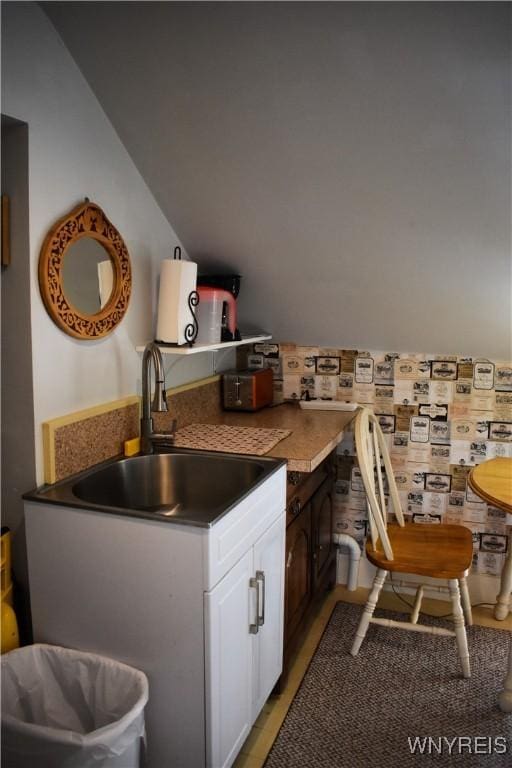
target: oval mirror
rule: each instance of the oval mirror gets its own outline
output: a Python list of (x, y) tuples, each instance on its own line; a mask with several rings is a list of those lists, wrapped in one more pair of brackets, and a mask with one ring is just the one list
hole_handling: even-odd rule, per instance
[(39, 263), (39, 279), (42, 297), (49, 314), (61, 329), (76, 338), (87, 339), (99, 338), (111, 332), (120, 321), (126, 312), (131, 291), (131, 268), (128, 252), (121, 236), (99, 207), (87, 201), (55, 224), (48, 233), (42, 248)]
[(114, 272), (112, 262), (108, 253), (97, 240), (90, 238), (83, 238), (67, 248), (63, 261), (62, 274), (62, 285), (64, 296), (81, 314), (92, 315), (97, 314), (106, 306), (112, 293)]

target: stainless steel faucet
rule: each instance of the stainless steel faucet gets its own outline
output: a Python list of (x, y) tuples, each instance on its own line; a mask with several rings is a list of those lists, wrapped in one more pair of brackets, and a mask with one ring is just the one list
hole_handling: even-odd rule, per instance
[[(145, 348), (142, 360), (142, 407), (141, 430), (141, 452), (145, 454), (153, 453), (155, 446), (165, 447), (173, 445), (177, 420), (173, 420), (171, 432), (165, 433), (154, 433), (152, 412), (167, 412), (168, 408), (165, 387), (165, 377), (163, 363), (160, 348), (153, 342), (149, 342)], [(150, 401), (151, 395), (150, 377), (152, 363), (155, 374), (155, 390), (152, 404)]]

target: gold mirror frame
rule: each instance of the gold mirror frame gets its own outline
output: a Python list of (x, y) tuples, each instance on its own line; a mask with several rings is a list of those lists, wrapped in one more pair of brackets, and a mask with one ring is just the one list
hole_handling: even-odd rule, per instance
[[(75, 208), (52, 227), (46, 237), (41, 250), (39, 262), (39, 282), (41, 294), (46, 308), (50, 316), (63, 331), (78, 339), (97, 339), (103, 337), (115, 329), (126, 312), (130, 298), (132, 281), (130, 259), (126, 246), (120, 234), (105, 215), (101, 208), (88, 200)], [(93, 238), (101, 244), (111, 258), (114, 273), (112, 293), (106, 305), (97, 313), (90, 315), (81, 312), (66, 298), (62, 282), (63, 263), (68, 247), (85, 237)]]

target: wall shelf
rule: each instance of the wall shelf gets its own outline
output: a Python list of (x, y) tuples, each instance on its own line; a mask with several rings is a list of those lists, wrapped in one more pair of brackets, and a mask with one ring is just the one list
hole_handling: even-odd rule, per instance
[[(187, 355), (196, 354), (204, 352), (215, 352), (230, 348), (248, 344), (257, 343), (269, 340), (273, 337), (267, 333), (255, 336), (249, 336), (239, 341), (222, 342), (211, 344), (203, 344), (195, 345), (191, 347), (187, 346), (167, 346), (159, 345), (162, 355)], [(136, 346), (137, 352), (143, 352), (146, 346)]]

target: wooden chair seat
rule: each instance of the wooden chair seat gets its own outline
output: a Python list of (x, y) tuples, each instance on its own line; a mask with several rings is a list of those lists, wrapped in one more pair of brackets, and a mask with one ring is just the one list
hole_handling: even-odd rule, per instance
[(402, 527), (396, 524), (388, 524), (387, 531), (393, 552), (394, 559), (390, 561), (386, 557), (379, 539), (375, 550), (369, 538), (366, 544), (366, 553), (368, 560), (378, 568), (391, 572), (412, 573), (418, 575), (441, 579), (460, 579), (465, 577), (471, 564), (473, 551), (471, 530), (463, 526), (443, 524), (419, 524), (407, 523)]

